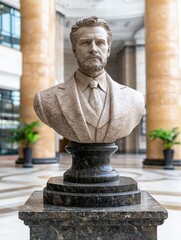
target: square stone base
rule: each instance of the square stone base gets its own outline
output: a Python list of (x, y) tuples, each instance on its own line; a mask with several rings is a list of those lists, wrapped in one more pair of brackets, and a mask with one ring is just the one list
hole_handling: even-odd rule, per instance
[(141, 204), (128, 206), (105, 208), (80, 208), (60, 207), (43, 204), (43, 196), (42, 191), (37, 191), (32, 194), (19, 213), (19, 218), (24, 221), (24, 223), (30, 227), (30, 239), (33, 240), (104, 240), (157, 240), (157, 226), (162, 224), (167, 217), (167, 211), (153, 198), (146, 192), (142, 191), (141, 194)]

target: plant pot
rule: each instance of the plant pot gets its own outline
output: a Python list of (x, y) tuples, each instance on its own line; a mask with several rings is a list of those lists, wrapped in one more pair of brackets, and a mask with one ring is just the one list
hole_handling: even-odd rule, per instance
[(164, 162), (165, 164), (164, 169), (167, 170), (174, 170), (173, 162), (174, 150), (170, 149), (165, 149), (164, 152)]
[(32, 148), (24, 148), (23, 151), (24, 157), (24, 161), (23, 168), (32, 168), (33, 167), (32, 162)]

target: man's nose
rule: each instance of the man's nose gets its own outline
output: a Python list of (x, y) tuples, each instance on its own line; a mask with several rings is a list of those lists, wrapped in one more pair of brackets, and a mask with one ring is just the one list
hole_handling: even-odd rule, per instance
[(97, 53), (97, 47), (94, 41), (92, 41), (90, 45), (89, 52), (93, 53)]

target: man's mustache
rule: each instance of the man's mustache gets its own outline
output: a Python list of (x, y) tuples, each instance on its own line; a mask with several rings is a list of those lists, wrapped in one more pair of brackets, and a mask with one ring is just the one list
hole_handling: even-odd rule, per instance
[(83, 62), (87, 60), (92, 59), (92, 58), (100, 60), (102, 63), (102, 58), (98, 55), (88, 55), (84, 57), (82, 61)]

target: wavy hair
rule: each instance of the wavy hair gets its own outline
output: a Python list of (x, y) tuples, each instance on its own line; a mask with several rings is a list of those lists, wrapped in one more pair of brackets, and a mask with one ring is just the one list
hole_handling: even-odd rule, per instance
[(76, 24), (72, 26), (70, 34), (70, 38), (72, 45), (73, 49), (75, 48), (76, 38), (76, 34), (79, 29), (79, 28), (84, 27), (103, 27), (106, 31), (108, 36), (107, 39), (109, 47), (111, 46), (112, 40), (112, 32), (109, 26), (106, 21), (95, 16), (91, 16), (93, 17), (79, 19), (76, 23)]

